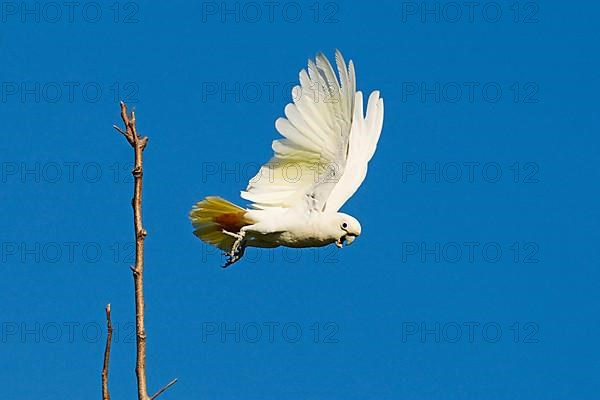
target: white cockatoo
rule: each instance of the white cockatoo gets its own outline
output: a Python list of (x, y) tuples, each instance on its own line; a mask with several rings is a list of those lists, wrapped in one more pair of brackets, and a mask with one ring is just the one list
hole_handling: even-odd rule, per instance
[(194, 205), (190, 213), (195, 235), (205, 242), (223, 250), (227, 256), (226, 267), (239, 260), (247, 246), (266, 248), (285, 246), (297, 248), (325, 246), (334, 243), (341, 248), (345, 242), (349, 246), (362, 231), (358, 219), (338, 211), (360, 186), (366, 176), (368, 163), (374, 154), (383, 125), (384, 103), (377, 90), (369, 96), (365, 117), (363, 113), (363, 94), (356, 90), (355, 68), (351, 60), (347, 66), (340, 52), (336, 51), (336, 61), (339, 79), (327, 57), (319, 53), (314, 61), (308, 60), (308, 71), (302, 70), (299, 75), (300, 85), (292, 89), (293, 102), (285, 107), (285, 118), (276, 119), (275, 128), (284, 137), (272, 142), (274, 157), (264, 165), (240, 196), (252, 203), (247, 210), (219, 197), (208, 197)]

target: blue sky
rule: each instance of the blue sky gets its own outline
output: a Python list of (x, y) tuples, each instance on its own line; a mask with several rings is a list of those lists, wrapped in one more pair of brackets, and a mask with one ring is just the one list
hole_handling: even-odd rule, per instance
[[(0, 378), (5, 399), (84, 399), (100, 397), (100, 373), (105, 336), (104, 305), (111, 302), (115, 331), (110, 380), (113, 398), (134, 397), (133, 286), (128, 266), (132, 261), (130, 147), (110, 126), (120, 122), (118, 104), (120, 97), (136, 108), (140, 131), (151, 138), (145, 154), (144, 221), (149, 234), (146, 247), (146, 286), (149, 390), (153, 392), (176, 376), (180, 380), (163, 398), (266, 399), (594, 399), (598, 392), (598, 203), (598, 72), (596, 2), (484, 2), (472, 8), (457, 2), (278, 2), (132, 2), (105, 3), (83, 2), (73, 9), (63, 3), (3, 2), (1, 12), (0, 175), (3, 228), (0, 232), (0, 303)], [(276, 136), (274, 122), (290, 99), (289, 88), (308, 59), (321, 50), (331, 57), (336, 47), (356, 63), (358, 87), (365, 92), (380, 89), (386, 103), (384, 129), (366, 181), (342, 210), (359, 218), (364, 232), (351, 248), (296, 251), (250, 251), (245, 260), (224, 271), (220, 255), (194, 238), (187, 215), (191, 205), (206, 195), (219, 195), (242, 204), (237, 194), (270, 154), (270, 143)]]

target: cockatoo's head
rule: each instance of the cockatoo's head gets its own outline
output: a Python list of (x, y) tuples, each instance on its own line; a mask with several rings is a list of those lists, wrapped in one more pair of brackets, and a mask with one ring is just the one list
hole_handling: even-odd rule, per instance
[(361, 226), (358, 220), (351, 216), (343, 213), (337, 213), (335, 220), (338, 226), (339, 239), (335, 242), (337, 247), (342, 248), (345, 241), (347, 246), (350, 245), (361, 232)]

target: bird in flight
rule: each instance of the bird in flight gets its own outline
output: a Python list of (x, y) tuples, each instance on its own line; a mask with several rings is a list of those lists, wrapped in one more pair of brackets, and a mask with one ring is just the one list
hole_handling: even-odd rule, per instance
[(365, 115), (363, 111), (363, 94), (356, 90), (355, 68), (352, 61), (347, 65), (340, 52), (336, 51), (335, 56), (339, 78), (325, 55), (319, 53), (314, 61), (308, 60), (308, 71), (303, 69), (299, 74), (300, 85), (292, 89), (293, 102), (285, 106), (285, 118), (278, 118), (274, 126), (283, 137), (272, 142), (273, 156), (259, 171), (240, 196), (252, 203), (247, 210), (219, 197), (210, 196), (194, 205), (190, 213), (195, 235), (203, 241), (224, 251), (227, 258), (224, 268), (241, 259), (247, 246), (270, 248), (281, 246), (297, 248), (325, 246), (334, 243), (340, 248), (353, 242), (361, 233), (361, 225), (356, 218), (338, 211), (357, 190), (366, 177), (368, 163), (374, 154), (383, 125), (384, 103), (377, 90), (369, 96)]

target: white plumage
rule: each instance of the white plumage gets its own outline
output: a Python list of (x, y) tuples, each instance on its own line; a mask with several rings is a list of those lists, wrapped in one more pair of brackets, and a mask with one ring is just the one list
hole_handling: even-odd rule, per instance
[(285, 118), (279, 118), (274, 125), (283, 138), (274, 141), (272, 145), (274, 155), (250, 181), (246, 190), (241, 193), (241, 197), (252, 202), (250, 209), (244, 209), (217, 197), (209, 197), (195, 205), (190, 214), (196, 235), (201, 239), (226, 251), (228, 257), (227, 266), (241, 259), (245, 246), (268, 247), (284, 246), (295, 247), (315, 247), (336, 243), (340, 248), (344, 242), (351, 243), (362, 229), (356, 218), (337, 212), (356, 191), (366, 177), (368, 163), (374, 154), (383, 125), (384, 104), (377, 91), (372, 92), (368, 99), (366, 115), (363, 114), (363, 95), (357, 90), (353, 61), (346, 64), (340, 52), (336, 50), (336, 59), (339, 81), (329, 60), (322, 54), (318, 54), (315, 61), (309, 60), (308, 71), (302, 70), (299, 75), (300, 85), (292, 89), (293, 102), (285, 106)]

